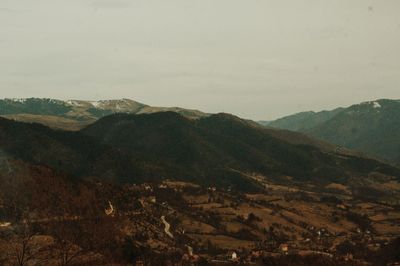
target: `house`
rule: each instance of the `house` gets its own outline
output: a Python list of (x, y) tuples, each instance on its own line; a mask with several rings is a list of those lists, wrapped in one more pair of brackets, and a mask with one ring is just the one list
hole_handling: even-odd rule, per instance
[(148, 196), (148, 201), (151, 203), (156, 203), (156, 197), (154, 196), (150, 196), (149, 198)]
[(198, 262), (200, 258), (198, 255), (193, 254), (192, 250), (191, 252), (190, 250), (188, 255), (186, 252), (182, 257), (181, 261), (183, 262), (190, 263), (190, 265), (194, 265), (194, 263)]
[(149, 191), (153, 191), (153, 189), (150, 185), (146, 184), (143, 184), (145, 190)]
[(280, 251), (284, 253), (287, 253), (289, 250), (289, 245), (285, 243), (283, 245), (282, 243), (279, 247)]
[(239, 259), (237, 253), (234, 251), (229, 251), (227, 255), (228, 260), (234, 261), (238, 261)]

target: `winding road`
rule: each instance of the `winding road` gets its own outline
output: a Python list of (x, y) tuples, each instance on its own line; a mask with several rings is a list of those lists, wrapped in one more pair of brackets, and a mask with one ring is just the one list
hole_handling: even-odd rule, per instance
[(170, 231), (170, 224), (165, 220), (165, 216), (161, 216), (161, 221), (163, 222), (165, 226), (164, 230), (167, 235), (172, 238), (174, 238), (173, 234)]

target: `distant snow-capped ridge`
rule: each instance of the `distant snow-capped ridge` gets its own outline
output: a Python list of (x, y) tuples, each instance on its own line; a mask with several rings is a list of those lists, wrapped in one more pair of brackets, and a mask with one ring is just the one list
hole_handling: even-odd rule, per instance
[(7, 98), (4, 100), (7, 100), (17, 102), (23, 103), (27, 101), (26, 100), (25, 98)]
[(368, 101), (360, 103), (360, 105), (370, 105), (374, 108), (381, 108), (382, 106), (379, 102), (379, 100), (375, 101)]
[(93, 118), (97, 119), (106, 115), (114, 113), (147, 114), (157, 112), (165, 112), (169, 111), (178, 113), (188, 118), (198, 118), (208, 116), (209, 114), (196, 110), (177, 107), (158, 107), (150, 106), (130, 99), (122, 98), (124, 99), (101, 100), (94, 101), (92, 100), (76, 100), (72, 99), (68, 100), (61, 100), (46, 98), (9, 98), (7, 99), (0, 100), (0, 115), (9, 114), (21, 114), (50, 115), (63, 116), (75, 118), (77, 117), (81, 120), (85, 117)]
[(65, 102), (60, 100), (48, 98), (4, 98), (4, 100), (10, 102), (25, 103), (29, 101), (43, 101), (53, 103), (58, 103)]
[(70, 100), (66, 101), (67, 105), (74, 107), (93, 108), (103, 110), (113, 110), (117, 112), (121, 111), (122, 112), (128, 112), (137, 111), (137, 110), (147, 106), (147, 105), (138, 102), (133, 100), (127, 99), (122, 99), (118, 100), (106, 100), (90, 101), (74, 100)]
[(82, 100), (62, 100), (47, 98), (5, 98), (4, 100), (8, 102), (22, 103), (35, 102), (41, 102), (58, 104), (62, 104), (67, 106), (76, 107), (92, 107), (102, 109), (112, 108), (113, 109), (122, 109), (134, 106), (143, 106), (141, 107), (148, 106), (133, 100), (127, 99), (105, 100), (90, 101)]

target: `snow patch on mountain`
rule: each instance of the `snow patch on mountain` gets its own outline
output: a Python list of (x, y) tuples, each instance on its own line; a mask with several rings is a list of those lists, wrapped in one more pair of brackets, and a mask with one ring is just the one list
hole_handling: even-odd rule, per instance
[(73, 100), (67, 100), (66, 103), (73, 106), (81, 106), (81, 103), (77, 102), (79, 101)]
[(96, 108), (99, 108), (101, 104), (101, 102), (99, 101), (93, 101), (89, 102)]
[(375, 102), (377, 101), (373, 102), (373, 107), (376, 108), (381, 108), (381, 104), (380, 106), (379, 102)]
[(8, 98), (4, 99), (10, 101), (14, 102), (25, 103), (26, 101), (26, 99), (22, 98), (14, 98), (6, 99)]

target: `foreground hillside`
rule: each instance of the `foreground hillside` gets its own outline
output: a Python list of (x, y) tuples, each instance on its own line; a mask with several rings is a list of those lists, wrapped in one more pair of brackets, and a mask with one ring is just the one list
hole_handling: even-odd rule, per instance
[(325, 111), (316, 113), (312, 112), (301, 113), (290, 116), (268, 123), (268, 127), (273, 127), (287, 129), (305, 133), (309, 135), (347, 148), (361, 151), (368, 155), (376, 157), (396, 164), (400, 164), (400, 101), (396, 100), (378, 100), (371, 102), (367, 102), (351, 106), (347, 108), (339, 108), (332, 111)]
[[(33, 165), (2, 154), (0, 173), (0, 259), (1, 265), (14, 265), (21, 261), (26, 265), (109, 265), (113, 263), (131, 265), (136, 262), (143, 262), (147, 265), (164, 265), (169, 262), (185, 265), (220, 265), (225, 262), (235, 265), (240, 261), (246, 265), (361, 265), (363, 261), (374, 265), (385, 265), (390, 262), (398, 261), (400, 228), (399, 222), (400, 208), (391, 201), (382, 202), (372, 194), (365, 197), (352, 190), (350, 186), (332, 183), (321, 189), (291, 185), (278, 185), (266, 180), (258, 180), (263, 186), (263, 190), (256, 193), (241, 193), (213, 187), (204, 187), (191, 183), (168, 180), (138, 184), (117, 185), (96, 179), (78, 180), (44, 166)], [(400, 187), (396, 181), (379, 181), (374, 184), (378, 191), (393, 190), (393, 199), (398, 199)], [(232, 258), (233, 251), (238, 255)]]

